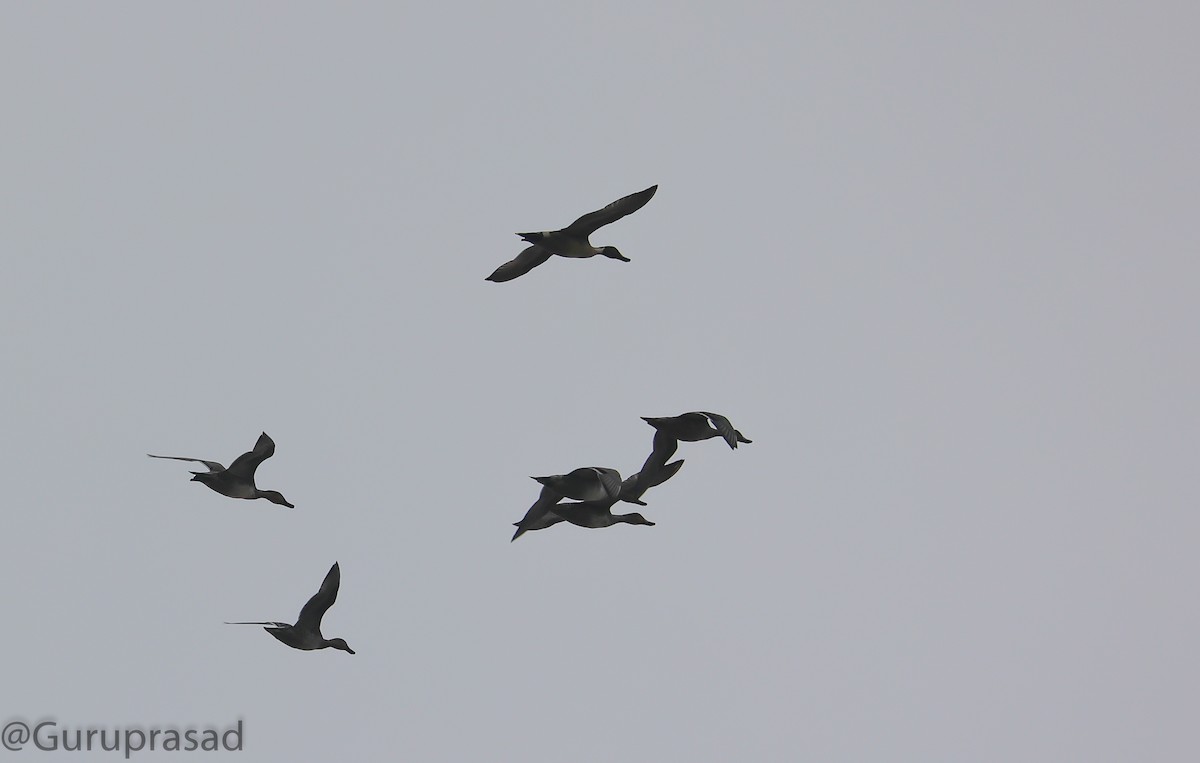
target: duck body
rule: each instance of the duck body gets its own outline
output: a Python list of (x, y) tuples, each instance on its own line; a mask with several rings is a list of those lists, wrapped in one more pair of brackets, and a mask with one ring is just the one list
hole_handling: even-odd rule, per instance
[(290, 647), (300, 650), (314, 650), (328, 647), (326, 640), (317, 632), (299, 630), (292, 625), (282, 624), (278, 626), (265, 627), (264, 630), (281, 642)]
[(622, 481), (620, 474), (614, 469), (602, 467), (583, 467), (562, 475), (553, 475), (545, 477), (534, 477), (535, 481), (553, 490), (563, 497), (581, 501), (602, 501), (608, 499), (619, 500), (621, 491)]
[(219, 472), (193, 473), (192, 481), (197, 481), (217, 492), (228, 497), (253, 500), (260, 497), (260, 492), (252, 480), (239, 479), (226, 471)]
[(567, 230), (516, 234), (529, 243), (547, 250), (556, 255), (568, 258), (587, 258), (599, 255), (607, 256), (627, 262), (631, 261), (624, 256), (614, 247), (604, 247), (600, 248), (592, 246), (587, 235), (581, 236), (571, 235)]
[(614, 515), (611, 510), (611, 505), (607, 507), (599, 504), (584, 502), (569, 504), (559, 504), (552, 509), (551, 513), (576, 526), (592, 529), (606, 528), (621, 523), (654, 526), (654, 522), (648, 520), (639, 513)]

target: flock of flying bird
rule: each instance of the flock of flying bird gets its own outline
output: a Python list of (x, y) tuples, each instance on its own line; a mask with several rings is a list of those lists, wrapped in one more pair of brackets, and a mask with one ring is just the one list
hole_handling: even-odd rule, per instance
[[(584, 528), (605, 528), (616, 524), (655, 525), (639, 513), (613, 514), (612, 509), (619, 501), (645, 506), (641, 498), (647, 491), (673, 477), (683, 465), (683, 459), (667, 463), (681, 442), (695, 442), (721, 436), (733, 450), (741, 443), (751, 443), (722, 415), (697, 410), (672, 417), (642, 417), (655, 429), (652, 450), (639, 472), (623, 480), (617, 470), (605, 467), (582, 467), (565, 474), (533, 478), (542, 485), (540, 495), (516, 526), (512, 541), (529, 531), (545, 529), (564, 521)], [(594, 247), (588, 239), (599, 228), (621, 219), (644, 206), (657, 191), (657, 185), (619, 199), (599, 210), (584, 215), (562, 230), (516, 234), (531, 245), (495, 270), (486, 280), (502, 283), (524, 275), (554, 255), (570, 258), (586, 258), (598, 255), (629, 262), (615, 246)], [(264, 431), (252, 450), (237, 457), (227, 468), (218, 462), (186, 457), (153, 455), (149, 457), (199, 462), (208, 469), (204, 472), (194, 471), (192, 479), (227, 497), (265, 500), (294, 509), (279, 491), (258, 489), (254, 477), (260, 464), (275, 453), (275, 443)], [(340, 567), (335, 561), (319, 589), (302, 608), (294, 624), (272, 621), (242, 621), (230, 623), (260, 625), (283, 644), (302, 650), (333, 648), (355, 654), (342, 638), (326, 639), (321, 632), (321, 619), (336, 600), (340, 584)], [(561, 503), (569, 498), (575, 503)]]

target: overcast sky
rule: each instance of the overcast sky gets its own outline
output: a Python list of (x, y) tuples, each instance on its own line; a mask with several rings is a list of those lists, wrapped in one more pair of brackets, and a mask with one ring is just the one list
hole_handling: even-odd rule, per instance
[[(1005, 3), (981, 12), (950, 3), (328, 3), (8, 3), (0, 14), (0, 358), (0, 457), (5, 465), (0, 564), (6, 583), (2, 720), (54, 718), (64, 727), (245, 726), (245, 760), (576, 761), (1196, 761), (1200, 702), (1197, 352), (1200, 14), (1192, 3)], [(723, 412), (754, 444), (682, 443), (679, 476), (645, 495), (652, 526), (556, 527), (508, 541), (544, 476), (591, 464), (636, 472), (654, 433), (640, 418), (695, 410)], [(514, 231), (547, 230), (657, 182), (650, 204), (594, 236), (632, 259), (552, 260), (514, 282), (483, 279), (524, 247)], [(278, 446), (257, 477), (297, 507), (230, 499), (189, 481), (188, 464), (145, 458), (153, 452), (231, 462), (265, 430)], [(299, 652), (236, 620), (292, 620), (336, 560), (343, 588), (323, 627), (358, 652)]]

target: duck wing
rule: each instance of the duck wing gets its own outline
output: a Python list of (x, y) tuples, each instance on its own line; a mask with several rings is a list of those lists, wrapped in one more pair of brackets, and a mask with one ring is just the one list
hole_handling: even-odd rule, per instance
[(639, 499), (651, 488), (661, 484), (675, 475), (685, 462), (682, 459), (647, 472), (640, 472), (629, 477), (622, 483), (619, 500), (634, 503), (641, 503)]
[(514, 538), (525, 532), (544, 529), (564, 521), (564, 518), (557, 513), (557, 509), (565, 504), (556, 504), (554, 507), (544, 512), (540, 517), (533, 521), (527, 521), (523, 520), (520, 522), (512, 524), (520, 529), (515, 533)]
[(599, 228), (614, 222), (636, 211), (645, 205), (654, 195), (658, 186), (654, 185), (642, 191), (624, 197), (596, 211), (583, 215), (564, 230), (571, 234), (585, 238)]
[(326, 611), (335, 603), (340, 584), (340, 569), (339, 564), (335, 562), (325, 577), (319, 591), (311, 597), (302, 609), (297, 619), (295, 627), (302, 630), (311, 630), (319, 633), (321, 620)]
[(147, 454), (149, 457), (163, 459), (181, 460), (202, 463), (209, 469), (209, 473), (221, 472), (225, 470), (224, 466), (218, 462), (186, 457), (179, 457)]
[(656, 429), (653, 441), (652, 453), (648, 456), (637, 476), (645, 475), (652, 484), (657, 484), (654, 475), (665, 468), (667, 460), (678, 450), (678, 440), (671, 434), (663, 429)]
[(623, 484), (621, 476), (617, 470), (603, 467), (591, 467), (598, 477), (601, 485), (606, 495), (615, 502), (620, 496)]
[(726, 417), (710, 412), (700, 412), (710, 420), (719, 434), (722, 436), (732, 449), (737, 449), (739, 440), (737, 431)]
[(537, 245), (528, 247), (514, 258), (498, 267), (495, 271), (484, 280), (495, 282), (506, 282), (525, 274), (534, 268), (544, 263), (553, 254), (550, 250)]
[(241, 455), (233, 461), (227, 471), (233, 476), (247, 480), (252, 481), (256, 470), (263, 460), (272, 456), (275, 451), (275, 443), (264, 431), (258, 439), (254, 448), (250, 451)]
[(515, 539), (528, 530), (543, 529), (560, 520), (552, 521), (547, 520), (547, 516), (554, 506), (564, 498), (561, 494), (547, 486), (543, 485), (541, 492), (538, 498), (518, 523), (514, 523), (517, 529), (511, 540)]

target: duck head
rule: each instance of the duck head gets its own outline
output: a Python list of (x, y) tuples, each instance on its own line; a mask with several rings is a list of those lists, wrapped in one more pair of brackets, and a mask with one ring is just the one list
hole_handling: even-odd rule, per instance
[(629, 263), (630, 259), (621, 254), (621, 252), (614, 246), (603, 246), (599, 253), (606, 257), (620, 260)]
[(289, 508), (294, 508), (294, 505), (290, 503), (277, 491), (271, 490), (259, 491), (258, 497), (266, 499), (274, 503), (285, 506)]
[(655, 526), (654, 522), (647, 520), (644, 516), (639, 513), (631, 513), (624, 515), (618, 515), (613, 518), (619, 521), (634, 525), (640, 525)]
[(352, 654), (356, 653), (350, 648), (345, 640), (341, 638), (335, 638), (326, 641), (325, 645), (326, 647), (338, 649)]

